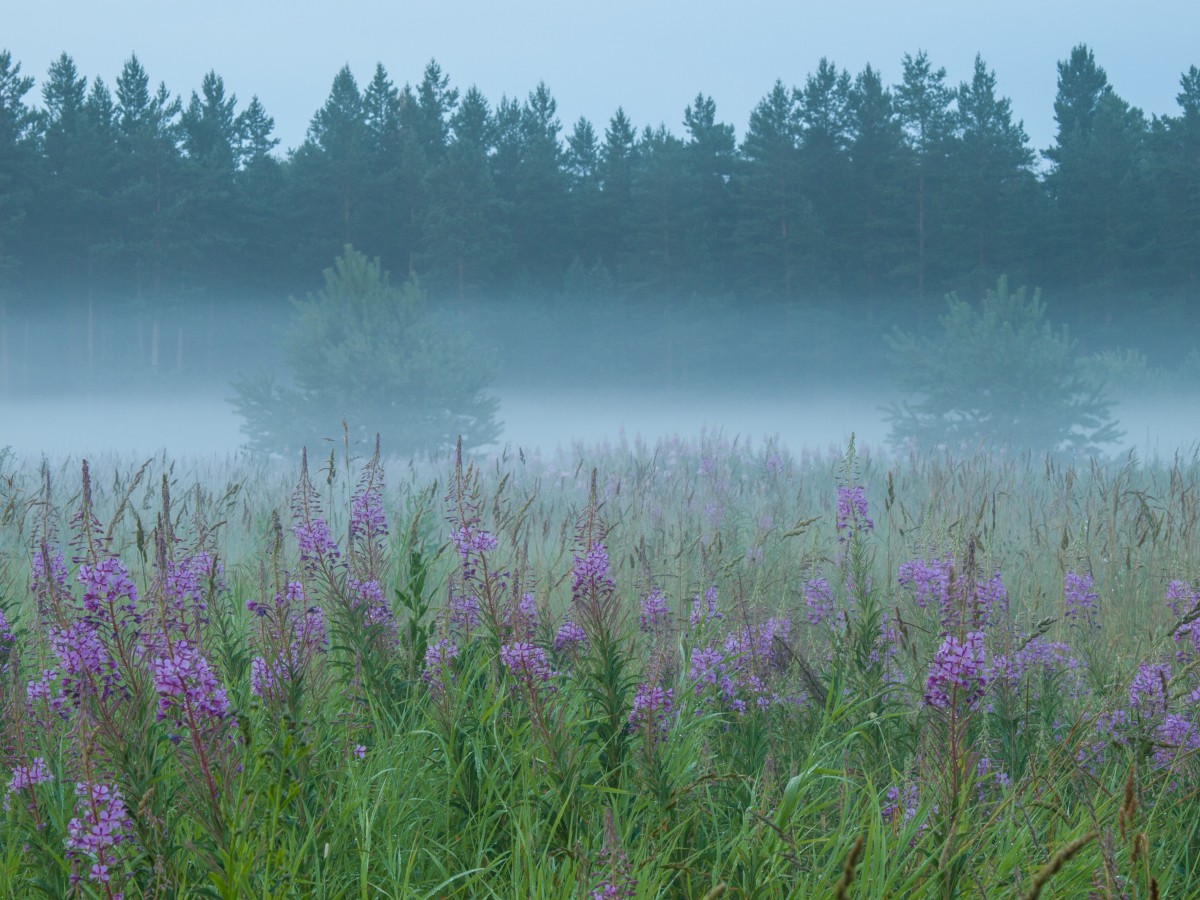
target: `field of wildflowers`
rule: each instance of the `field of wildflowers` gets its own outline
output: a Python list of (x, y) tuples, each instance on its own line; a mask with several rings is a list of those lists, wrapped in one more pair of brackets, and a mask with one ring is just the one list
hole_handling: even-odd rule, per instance
[(245, 460), (184, 466), (163, 458), (28, 465), (0, 453), (0, 776), (6, 779), (0, 847), (0, 897), (1073, 897), (1128, 898), (1200, 896), (1200, 521), (1200, 458), (1102, 463), (1034, 457), (917, 455), (880, 460), (854, 450), (799, 455), (705, 433), (698, 440), (578, 447), (545, 458), (520, 454), (389, 463), (348, 448), (290, 467)]

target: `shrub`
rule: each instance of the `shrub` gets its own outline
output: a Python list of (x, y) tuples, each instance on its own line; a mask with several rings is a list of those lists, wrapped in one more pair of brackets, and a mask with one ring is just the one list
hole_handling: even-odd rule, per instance
[(451, 448), (460, 434), (467, 448), (489, 443), (498, 438), (497, 400), (484, 393), (492, 369), (463, 333), (440, 326), (428, 312), (424, 294), (413, 279), (396, 288), (378, 262), (348, 247), (324, 273), (324, 288), (303, 301), (293, 301), (299, 316), (283, 336), (285, 355), (293, 382), (285, 386), (264, 373), (237, 378), (233, 403), (244, 420), (249, 448), (267, 452), (293, 450), (340, 431), (344, 420), (353, 439), (365, 439), (380, 431), (388, 446), (403, 454)]
[(1102, 395), (1102, 384), (1078, 364), (1074, 345), (1064, 328), (1056, 331), (1046, 319), (1046, 307), (1037, 291), (1028, 299), (1024, 286), (1011, 293), (1003, 276), (976, 307), (950, 293), (947, 313), (940, 318), (941, 334), (936, 337), (917, 336), (898, 330), (889, 339), (898, 387), (918, 399), (886, 410), (892, 425), (891, 439), (896, 445), (983, 444), (1038, 450), (1073, 450), (1090, 453), (1122, 436), (1109, 414), (1110, 401)]

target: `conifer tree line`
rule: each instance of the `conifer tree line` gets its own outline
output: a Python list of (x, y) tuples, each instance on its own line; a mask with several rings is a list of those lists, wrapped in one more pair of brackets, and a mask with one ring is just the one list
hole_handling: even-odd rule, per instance
[(945, 291), (979, 292), (1003, 274), (1110, 316), (1136, 292), (1189, 296), (1200, 286), (1200, 70), (1193, 66), (1181, 76), (1177, 110), (1152, 117), (1121, 99), (1091, 50), (1080, 44), (1058, 65), (1054, 146), (1034, 149), (986, 61), (976, 56), (972, 78), (957, 85), (924, 52), (904, 55), (902, 81), (889, 86), (871, 65), (855, 75), (824, 59), (795, 87), (778, 80), (752, 111), (741, 141), (702, 92), (682, 112), (682, 130), (637, 125), (619, 107), (606, 123), (561, 123), (550, 87), (540, 83), (524, 98), (489, 100), (477, 86), (460, 90), (434, 61), (414, 85), (399, 85), (381, 63), (365, 83), (341, 68), (299, 147), (281, 152), (269, 113), (256, 97), (242, 103), (213, 71), (187, 97), (173, 93), (131, 56), (113, 82), (85, 77), (64, 53), (37, 83), (8, 52), (0, 53), (0, 292), (9, 308), (33, 308), (84, 289), (99, 302), (182, 306), (197, 298), (275, 296), (308, 290), (347, 243), (381, 261), (398, 279), (415, 274), (432, 298), (581, 295), (657, 303), (673, 298), (736, 297), (736, 301), (895, 298), (940, 308)]

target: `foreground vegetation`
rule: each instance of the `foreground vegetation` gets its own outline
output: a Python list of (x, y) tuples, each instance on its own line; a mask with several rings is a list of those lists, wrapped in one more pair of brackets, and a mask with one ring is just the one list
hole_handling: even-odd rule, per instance
[(4, 457), (0, 485), (4, 821), (0, 836), (0, 896), (268, 897), (1185, 896), (1198, 878), (1197, 747), (1200, 457), (1163, 464), (1067, 462), (1051, 458), (911, 456), (881, 463), (853, 452), (811, 456), (704, 435), (698, 440), (576, 449), (558, 456), (393, 464), (388, 484), (378, 455), (356, 460), (350, 446), (288, 474), (253, 461), (185, 468), (160, 457), (138, 467), (110, 461), (32, 470)]

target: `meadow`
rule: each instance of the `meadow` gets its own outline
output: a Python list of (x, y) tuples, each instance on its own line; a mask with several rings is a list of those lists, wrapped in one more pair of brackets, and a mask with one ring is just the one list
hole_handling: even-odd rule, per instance
[(582, 446), (545, 456), (517, 453), (398, 462), (346, 443), (293, 462), (96, 459), (36, 463), (0, 453), (0, 776), (6, 783), (0, 846), (0, 897), (1069, 897), (1132, 898), (1200, 896), (1200, 723), (1200, 454), (1149, 463), (962, 452), (875, 457), (853, 446), (803, 454), (705, 432), (697, 438)]

